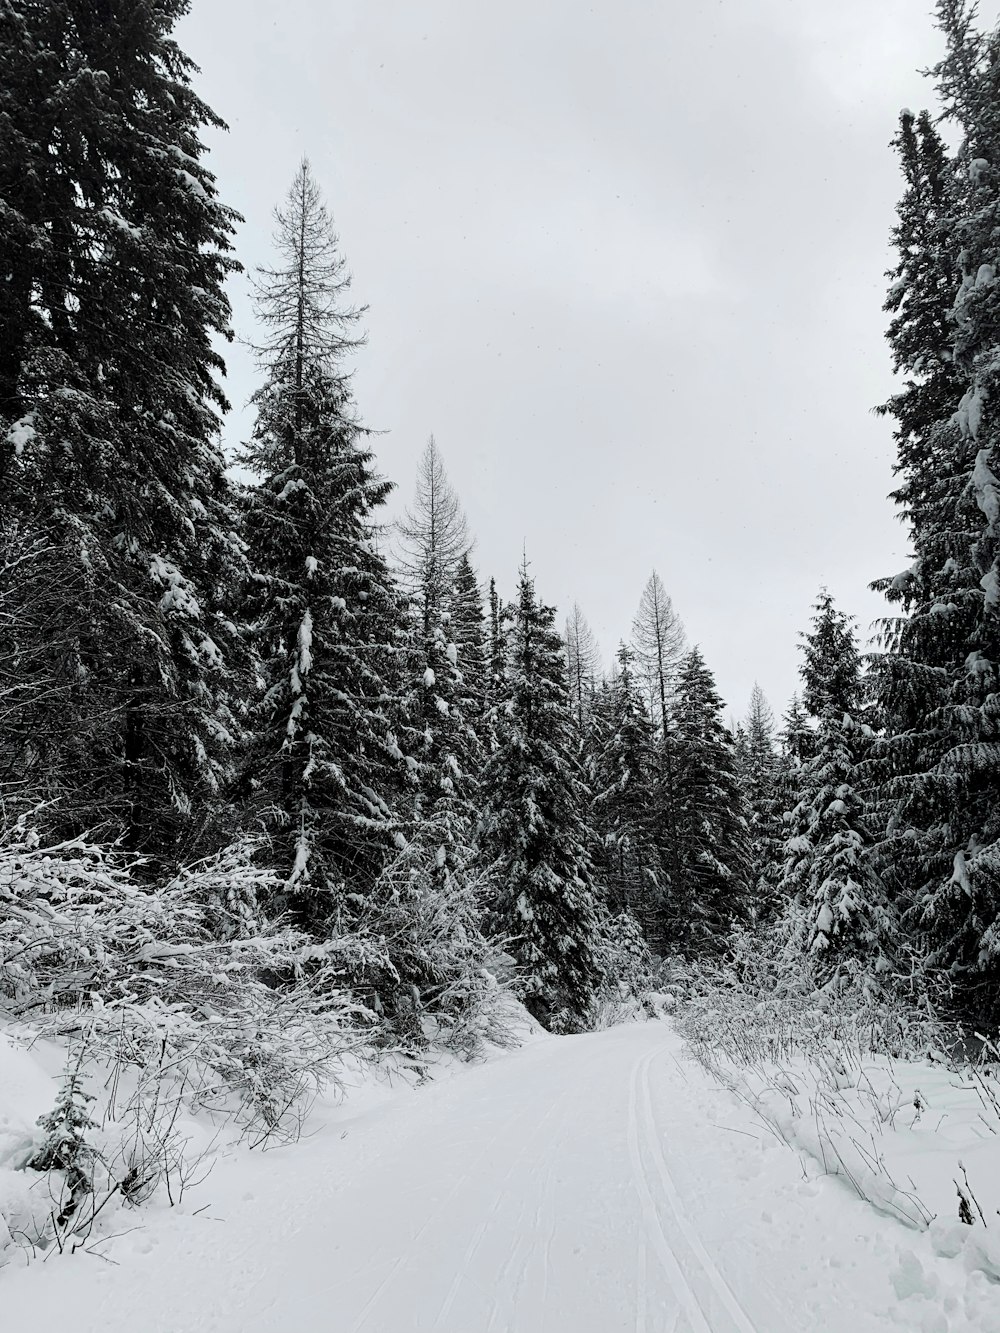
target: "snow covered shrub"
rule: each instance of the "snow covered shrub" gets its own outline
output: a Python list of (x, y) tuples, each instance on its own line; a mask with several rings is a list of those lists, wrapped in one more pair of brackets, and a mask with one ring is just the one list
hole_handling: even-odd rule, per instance
[(894, 989), (887, 984), (875, 993), (868, 983), (819, 987), (807, 963), (787, 950), (780, 926), (761, 931), (739, 930), (733, 935), (728, 957), (722, 962), (689, 965), (677, 1017), (682, 1032), (697, 1050), (741, 1063), (796, 1054), (821, 1056), (834, 1042), (847, 1042), (861, 1051), (905, 1058), (948, 1048), (952, 1038), (947, 1025), (938, 1015), (930, 992), (912, 990), (899, 978)]
[(415, 833), (380, 874), (363, 923), (363, 935), (379, 942), (379, 954), (370, 955), (363, 973), (354, 980), (371, 988), (373, 1003), (387, 1015), (391, 1036), (418, 1045), (434, 1044), (472, 1058), (487, 1044), (508, 1046), (514, 1043), (510, 1025), (510, 993), (495, 977), (490, 965), (497, 952), (496, 942), (487, 941), (481, 929), (477, 884), (468, 869), (449, 855), (433, 820), (415, 829)]
[(643, 999), (653, 987), (653, 960), (639, 924), (630, 911), (622, 911), (616, 914), (605, 913), (600, 919), (594, 956), (603, 978), (593, 1006), (593, 1027), (598, 1030), (650, 1015)]
[(371, 1018), (340, 985), (336, 948), (317, 948), (307, 936), (263, 918), (255, 894), (268, 888), (270, 872), (255, 867), (245, 850), (228, 849), (156, 886), (136, 881), (137, 861), (81, 838), (42, 848), (23, 820), (0, 843), (0, 1003), (36, 1033), (66, 1040), (86, 1036), (88, 1056), (115, 1068), (128, 1067), (183, 1082), (187, 1099), (232, 1111), (251, 1132), (282, 1133), (296, 1125), (294, 1107), (332, 1075), (338, 1053), (356, 1042), (358, 1026)]
[(737, 934), (727, 964), (692, 966), (676, 1009), (678, 1029), (703, 1067), (749, 1107), (774, 1135), (825, 1174), (841, 1177), (861, 1198), (910, 1226), (925, 1230), (933, 1215), (915, 1190), (904, 1188), (886, 1162), (885, 1142), (906, 1104), (921, 1113), (919, 1094), (906, 1101), (893, 1071), (914, 1060), (947, 1068), (952, 1034), (927, 1002), (900, 988), (879, 990), (876, 1001), (867, 985), (816, 988), (814, 974), (806, 965), (790, 966), (780, 927), (766, 932)]

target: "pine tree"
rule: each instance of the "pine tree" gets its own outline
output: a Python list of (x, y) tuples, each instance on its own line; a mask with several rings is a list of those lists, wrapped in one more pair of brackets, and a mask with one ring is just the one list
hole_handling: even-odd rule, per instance
[(779, 737), (780, 751), (785, 770), (794, 774), (811, 756), (815, 747), (815, 734), (809, 720), (809, 716), (802, 704), (800, 695), (794, 694), (782, 719), (782, 727)]
[(685, 643), (684, 627), (655, 569), (646, 583), (633, 625), (632, 642), (637, 666), (645, 677), (650, 699), (650, 711), (656, 725), (663, 733), (678, 668), (684, 653)]
[(678, 676), (676, 700), (673, 711), (676, 763), (675, 792), (679, 876), (670, 885), (668, 928), (671, 948), (692, 954), (721, 951), (735, 922), (748, 919), (750, 906), (747, 827), (737, 773), (734, 742), (720, 718), (724, 706), (700, 651), (696, 647), (683, 659)]
[(811, 630), (802, 638), (804, 695), (819, 712), (811, 756), (797, 769), (797, 794), (788, 818), (787, 858), (780, 890), (786, 902), (782, 927), (794, 956), (809, 956), (809, 967), (820, 985), (854, 984), (871, 997), (879, 990), (895, 949), (896, 923), (889, 892), (879, 872), (875, 852), (877, 823), (862, 782), (870, 731), (859, 718), (863, 703), (861, 672), (852, 623), (824, 591), (817, 602)]
[(506, 647), (503, 625), (504, 607), (496, 588), (495, 580), (491, 578), (489, 583), (488, 600), (487, 688), (486, 695), (489, 706), (494, 707), (502, 691), (506, 662)]
[(655, 569), (646, 584), (632, 628), (632, 645), (638, 670), (645, 683), (656, 746), (656, 782), (651, 795), (651, 815), (657, 834), (660, 868), (658, 878), (665, 891), (660, 912), (646, 921), (650, 946), (663, 954), (671, 945), (670, 909), (667, 898), (680, 902), (684, 895), (684, 874), (678, 813), (677, 768), (677, 739), (672, 718), (678, 670), (683, 657), (686, 639), (684, 627)]
[(555, 610), (537, 601), (533, 580), (523, 567), (516, 602), (508, 611), (510, 626), (505, 675), (497, 715), (496, 749), (484, 769), (482, 851), (493, 887), (493, 920), (497, 935), (511, 938), (514, 955), (523, 974), (526, 1005), (545, 1025), (562, 1030), (584, 1024), (600, 979), (594, 955), (598, 918), (588, 850), (590, 836), (583, 819), (586, 796), (575, 752), (575, 733), (562, 642), (554, 627)]
[(43, 768), (61, 798), (52, 815), (77, 828), (104, 824), (136, 848), (167, 854), (219, 812), (237, 728), (230, 703), (239, 656), (230, 607), (241, 576), (241, 555), (217, 438), (223, 364), (212, 340), (231, 336), (224, 280), (235, 268), (230, 242), (236, 215), (219, 202), (200, 135), (222, 124), (191, 88), (192, 64), (170, 36), (186, 0), (137, 6), (130, 0), (58, 0), (50, 5), (7, 0), (0, 11), (0, 198), (0, 242), (5, 280), (0, 286), (0, 539), (6, 550), (29, 528), (49, 552), (50, 570), (67, 592), (61, 623), (61, 715), (47, 740), (21, 731), (5, 741), (22, 752), (21, 775), (28, 783)]
[(830, 713), (834, 715), (857, 712), (861, 699), (860, 660), (851, 617), (837, 609), (830, 593), (822, 588), (814, 606), (814, 615), (810, 632), (800, 636), (804, 660), (801, 669), (803, 684), (803, 702), (806, 712), (817, 720)]
[(747, 714), (736, 740), (737, 768), (741, 785), (748, 827), (749, 849), (749, 881), (754, 895), (753, 910), (758, 917), (766, 917), (773, 911), (783, 856), (783, 845), (780, 760), (775, 748), (773, 714), (759, 685), (754, 683)]
[(595, 767), (594, 818), (600, 842), (602, 878), (613, 910), (629, 910), (642, 925), (647, 939), (655, 936), (664, 891), (660, 853), (653, 825), (657, 776), (657, 761), (653, 730), (641, 690), (633, 672), (633, 652), (622, 643), (617, 654), (618, 672), (600, 695), (599, 714), (605, 714), (602, 743)]
[(566, 621), (565, 636), (568, 678), (573, 710), (581, 736), (585, 730), (587, 718), (591, 709), (600, 671), (600, 653), (597, 641), (579, 605), (575, 603)]
[(265, 380), (255, 397), (258, 418), (243, 460), (261, 479), (247, 494), (245, 523), (253, 570), (245, 611), (260, 658), (263, 686), (256, 711), (251, 763), (259, 800), (270, 818), (286, 888), (302, 921), (318, 930), (364, 898), (381, 872), (397, 831), (393, 804), (399, 785), (400, 754), (393, 729), (398, 717), (395, 678), (401, 619), (389, 572), (374, 543), (376, 515), (391, 487), (376, 474), (353, 409), (345, 357), (360, 341), (355, 331), (361, 313), (346, 301), (350, 282), (333, 225), (307, 163), (303, 160), (276, 220), (277, 268), (261, 271), (256, 288), (258, 316), (265, 332), (258, 354)]
[(488, 667), (485, 622), (482, 596), (477, 577), (468, 554), (464, 553), (459, 561), (452, 596), (452, 628), (468, 717), (476, 728), (485, 710), (488, 684)]
[(472, 729), (454, 635), (454, 616), (457, 580), (464, 561), (466, 571), (466, 615), (475, 613), (468, 603), (468, 552), (470, 541), (466, 521), (457, 497), (448, 480), (440, 453), (432, 436), (419, 465), (414, 504), (397, 527), (403, 543), (403, 577), (410, 590), (412, 616), (409, 659), (411, 679), (405, 713), (411, 736), (410, 750), (421, 764), (421, 800), (415, 813), (418, 822), (444, 791), (451, 806), (464, 799), (471, 820), (472, 779), (479, 766), (478, 739)]
[(472, 544), (466, 519), (457, 495), (449, 481), (439, 449), (431, 435), (419, 462), (413, 507), (397, 522), (396, 529), (401, 548), (401, 566), (404, 583), (420, 613), (424, 638), (428, 641), (433, 637), (435, 624), (451, 609), (451, 599), (461, 560), (469, 555)]
[(885, 731), (873, 749), (880, 782), (881, 863), (891, 867), (912, 933), (924, 941), (930, 967), (945, 966), (967, 1012), (984, 1022), (995, 1012), (1000, 953), (995, 944), (1000, 916), (1000, 708), (996, 691), (996, 664), (1000, 659), (1000, 514), (998, 386), (997, 224), (1000, 219), (1000, 137), (998, 37), (977, 32), (974, 8), (960, 0), (939, 0), (937, 14), (947, 53), (934, 71), (944, 111), (963, 136), (956, 153), (948, 159), (927, 118), (903, 119), (898, 142), (906, 185), (894, 238), (900, 255), (888, 304), (895, 316), (888, 334), (896, 367), (907, 376), (903, 389), (885, 407), (895, 419), (900, 484), (895, 495), (911, 530), (915, 559), (906, 573), (878, 584), (905, 612), (885, 627), (884, 651), (873, 672), (877, 710)]

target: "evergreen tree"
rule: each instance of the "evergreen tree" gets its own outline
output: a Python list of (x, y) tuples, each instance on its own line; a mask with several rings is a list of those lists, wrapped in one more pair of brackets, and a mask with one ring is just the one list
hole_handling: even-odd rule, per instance
[(496, 588), (495, 580), (491, 578), (489, 583), (488, 602), (488, 639), (487, 684), (486, 698), (493, 707), (501, 694), (505, 671), (505, 659), (506, 647), (503, 629), (503, 605)]
[(307, 163), (303, 160), (276, 220), (277, 268), (262, 271), (257, 286), (257, 313), (266, 334), (258, 353), (265, 381), (255, 397), (258, 419), (242, 461), (261, 477), (246, 500), (246, 530), (253, 570), (246, 609), (263, 676), (250, 761), (259, 798), (271, 820), (286, 889), (304, 922), (318, 929), (366, 896), (381, 871), (397, 830), (392, 804), (398, 787), (399, 751), (394, 735), (399, 612), (389, 572), (374, 543), (375, 517), (391, 487), (376, 474), (353, 409), (344, 358), (360, 341), (355, 331), (360, 312), (346, 301), (350, 283), (333, 225)]
[(801, 669), (803, 684), (803, 703), (807, 713), (817, 720), (829, 713), (834, 715), (857, 712), (861, 699), (860, 660), (851, 617), (837, 609), (830, 593), (825, 589), (821, 589), (814, 607), (814, 616), (810, 632), (800, 636), (804, 660)]
[(747, 714), (736, 740), (737, 765), (748, 825), (749, 879), (754, 895), (753, 910), (757, 916), (768, 916), (774, 907), (783, 854), (783, 839), (780, 760), (775, 747), (773, 714), (759, 685), (754, 683)]
[(671, 948), (691, 954), (720, 951), (734, 923), (750, 915), (748, 844), (747, 827), (737, 773), (734, 741), (721, 720), (723, 703), (716, 690), (714, 679), (697, 647), (683, 659), (678, 676), (676, 700), (673, 711), (676, 770), (675, 784), (677, 845), (680, 875), (671, 883), (668, 923)]
[(503, 692), (496, 713), (497, 745), (484, 770), (482, 849), (492, 883), (494, 928), (499, 937), (511, 939), (514, 955), (523, 973), (526, 1005), (545, 1025), (561, 1030), (582, 1025), (586, 1020), (599, 980), (594, 948), (599, 923), (587, 846), (591, 836), (583, 820), (586, 795), (575, 751), (575, 733), (562, 642), (554, 627), (555, 610), (537, 601), (533, 580), (523, 567), (516, 603), (508, 609), (510, 628)]
[(229, 701), (239, 657), (230, 606), (240, 577), (241, 555), (217, 438), (223, 365), (212, 339), (230, 336), (224, 278), (237, 267), (230, 253), (235, 214), (219, 202), (200, 135), (221, 123), (191, 88), (192, 64), (170, 36), (187, 0), (137, 6), (130, 0), (58, 0), (51, 4), (6, 0), (0, 12), (0, 199), (0, 242), (5, 280), (0, 286), (0, 541), (8, 553), (30, 529), (48, 552), (49, 570), (68, 595), (62, 612), (59, 708), (39, 763), (39, 737), (17, 730), (4, 744), (20, 751), (22, 778), (44, 769), (61, 798), (53, 814), (77, 829), (104, 825), (149, 852), (172, 852), (219, 811), (237, 727)]
[(641, 690), (633, 672), (633, 652), (622, 643), (617, 654), (618, 671), (600, 696), (599, 714), (607, 713), (602, 744), (595, 767), (595, 796), (593, 809), (601, 850), (602, 879), (607, 888), (609, 904), (616, 911), (629, 910), (642, 925), (647, 939), (656, 936), (657, 919), (662, 909), (663, 886), (659, 850), (652, 822), (657, 774), (657, 760), (652, 726)]
[(469, 555), (465, 552), (459, 560), (452, 596), (452, 631), (457, 654), (457, 664), (460, 675), (463, 715), (476, 736), (481, 754), (485, 754), (490, 747), (489, 729), (486, 717), (489, 669), (482, 595)]
[(811, 630), (803, 639), (805, 697), (820, 709), (811, 757), (797, 769), (798, 789), (789, 817), (790, 834), (781, 892), (786, 901), (783, 927), (793, 955), (809, 955), (811, 969), (820, 985), (852, 983), (871, 995), (877, 990), (891, 962), (896, 932), (894, 910), (874, 857), (876, 823), (860, 779), (868, 747), (868, 729), (857, 717), (863, 699), (860, 666), (851, 619), (837, 609), (825, 591), (817, 602)]
[(802, 704), (800, 696), (796, 693), (792, 698), (782, 720), (782, 727), (779, 738), (781, 756), (785, 771), (794, 774), (811, 757), (815, 747), (815, 737), (814, 728), (810, 725), (809, 716)]
[(997, 229), (1000, 213), (999, 34), (983, 35), (974, 26), (975, 9), (961, 0), (941, 0), (936, 9), (947, 52), (934, 71), (944, 110), (963, 138), (949, 160), (926, 117), (903, 120), (898, 141), (906, 185), (894, 238), (900, 255), (888, 303), (895, 316), (888, 334), (896, 367), (907, 376), (903, 389), (885, 407), (895, 419), (900, 484), (895, 496), (910, 527), (915, 558), (909, 571), (878, 584), (905, 614), (885, 627), (884, 651), (873, 672), (877, 708), (884, 732), (873, 750), (885, 833), (879, 860), (893, 871), (913, 931), (923, 938), (930, 966), (946, 966), (967, 1012), (985, 1022), (995, 1013), (1000, 954), (995, 944), (1000, 912), (1000, 727), (996, 674), (1000, 653), (1000, 481), (998, 369), (1000, 365)]

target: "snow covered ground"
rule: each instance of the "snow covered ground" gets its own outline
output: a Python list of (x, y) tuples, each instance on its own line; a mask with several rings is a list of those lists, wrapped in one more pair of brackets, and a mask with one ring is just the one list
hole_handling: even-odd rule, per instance
[[(74, 1333), (660, 1333), (853, 1333), (900, 1328), (921, 1333), (995, 1333), (1000, 1327), (1000, 1288), (986, 1265), (968, 1262), (968, 1243), (948, 1258), (947, 1228), (920, 1232), (862, 1202), (841, 1178), (823, 1177), (812, 1156), (789, 1151), (749, 1108), (693, 1063), (669, 1022), (650, 1021), (567, 1039), (535, 1035), (522, 1047), (474, 1068), (446, 1067), (420, 1088), (366, 1084), (339, 1106), (317, 1107), (307, 1140), (268, 1152), (227, 1148), (209, 1179), (177, 1208), (118, 1213), (115, 1225), (135, 1228), (100, 1247), (106, 1259), (85, 1253), (0, 1271), (0, 1326), (4, 1333), (63, 1333), (69, 1316)], [(45, 1087), (20, 1089), (20, 1111)]]

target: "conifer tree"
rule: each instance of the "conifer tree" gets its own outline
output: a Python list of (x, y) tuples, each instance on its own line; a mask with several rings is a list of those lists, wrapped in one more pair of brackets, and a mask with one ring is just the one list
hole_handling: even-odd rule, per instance
[(777, 884), (781, 877), (783, 845), (780, 760), (775, 748), (773, 714), (759, 685), (755, 682), (744, 722), (738, 733), (736, 745), (737, 764), (748, 826), (749, 878), (754, 898), (752, 905), (755, 915), (765, 917), (773, 910)]
[(812, 754), (798, 770), (798, 790), (789, 817), (790, 834), (781, 892), (786, 902), (783, 929), (794, 956), (808, 956), (810, 968), (820, 985), (854, 984), (869, 995), (876, 993), (890, 966), (896, 939), (895, 913), (875, 856), (877, 823), (861, 781), (870, 733), (859, 717), (862, 704), (862, 681), (852, 622), (823, 591), (816, 605), (811, 631), (802, 639), (804, 696), (819, 712)]
[(607, 714), (595, 770), (594, 818), (601, 848), (601, 868), (610, 906), (617, 911), (629, 910), (642, 925), (647, 939), (656, 936), (663, 891), (661, 859), (653, 825), (657, 764), (653, 730), (640, 686), (633, 672), (633, 651), (623, 644), (618, 649), (616, 674), (602, 693), (599, 711)]
[(734, 923), (748, 918), (750, 912), (747, 827), (737, 773), (734, 741), (721, 720), (723, 706), (712, 675), (697, 647), (688, 653), (680, 665), (673, 716), (676, 760), (675, 794), (679, 875), (671, 882), (668, 921), (669, 943), (675, 950), (695, 954), (722, 950)]
[(456, 573), (452, 596), (452, 627), (457, 653), (457, 663), (462, 679), (463, 693), (467, 701), (467, 712), (473, 726), (477, 727), (486, 705), (488, 668), (486, 634), (482, 595), (476, 574), (467, 551), (460, 558)]
[(684, 653), (685, 635), (683, 625), (659, 576), (654, 569), (645, 586), (633, 625), (632, 643), (637, 666), (645, 676), (650, 700), (650, 711), (656, 726), (664, 732), (677, 671)]
[[(632, 642), (636, 666), (645, 683), (656, 746), (657, 779), (651, 795), (651, 813), (658, 840), (660, 868), (659, 879), (670, 899), (679, 903), (684, 896), (681, 833), (678, 822), (677, 745), (673, 715), (678, 669), (683, 659), (686, 639), (684, 627), (658, 574), (654, 570), (645, 586), (632, 627)], [(646, 923), (651, 947), (662, 954), (670, 945), (669, 909), (664, 898), (663, 911), (650, 917)]]
[(496, 713), (496, 749), (487, 762), (482, 781), (483, 820), (482, 852), (492, 885), (494, 929), (501, 938), (509, 937), (523, 976), (526, 1005), (544, 1024), (561, 1031), (584, 1024), (600, 980), (594, 950), (599, 923), (588, 848), (590, 834), (582, 818), (587, 797), (575, 751), (575, 734), (562, 642), (554, 627), (555, 610), (540, 603), (526, 566), (521, 572), (517, 601), (509, 609), (509, 640), (501, 696)]
[(350, 280), (333, 226), (307, 162), (303, 160), (276, 220), (277, 267), (261, 271), (256, 288), (258, 317), (265, 331), (258, 357), (266, 380), (255, 396), (257, 420), (242, 461), (261, 477), (246, 500), (246, 530), (253, 570), (246, 610), (265, 682), (256, 711), (251, 761), (260, 801), (270, 815), (286, 890), (304, 922), (319, 930), (365, 896), (380, 873), (397, 831), (393, 803), (397, 791), (400, 754), (394, 733), (400, 617), (390, 574), (374, 543), (376, 515), (391, 487), (377, 476), (353, 408), (345, 358), (360, 342), (356, 329), (361, 312), (348, 303)]
[(1000, 714), (996, 702), (996, 664), (1000, 659), (1000, 481), (998, 366), (997, 222), (1000, 218), (1000, 68), (996, 59), (998, 35), (977, 32), (974, 7), (961, 0), (940, 0), (936, 14), (947, 48), (934, 72), (945, 114), (963, 136), (956, 153), (948, 158), (927, 117), (903, 117), (898, 142), (906, 182), (894, 239), (900, 255), (887, 305), (894, 315), (888, 334), (895, 364), (906, 376), (904, 387), (885, 407), (895, 419), (901, 483), (895, 495), (910, 528), (915, 558), (907, 572), (877, 584), (905, 613), (885, 627), (884, 651), (873, 672), (877, 708), (884, 732), (873, 749), (885, 836), (879, 855), (898, 883), (910, 929), (924, 941), (930, 967), (945, 966), (967, 1012), (984, 1022), (996, 1013), (1000, 954), (994, 943), (1000, 918)]
[(813, 753), (815, 740), (814, 730), (810, 724), (809, 717), (801, 701), (800, 694), (794, 694), (782, 719), (782, 727), (779, 737), (781, 755), (785, 770), (794, 774)]
[(502, 691), (506, 661), (506, 645), (503, 622), (504, 614), (504, 607), (496, 588), (495, 579), (491, 578), (489, 584), (487, 610), (487, 682), (486, 697), (489, 708), (494, 709)]
[(419, 462), (413, 505), (397, 523), (396, 529), (401, 547), (401, 566), (404, 583), (419, 611), (424, 639), (429, 642), (434, 634), (434, 625), (451, 610), (452, 595), (462, 558), (468, 557), (472, 544), (466, 519), (458, 497), (447, 476), (440, 451), (431, 435)]
[(566, 621), (565, 632), (568, 678), (573, 710), (581, 736), (584, 732), (588, 714), (591, 709), (600, 671), (600, 653), (597, 641), (579, 605), (575, 603)]
[(190, 87), (193, 65), (170, 36), (187, 0), (137, 6), (129, 0), (58, 0), (50, 5), (8, 0), (0, 13), (0, 199), (0, 246), (5, 279), (0, 285), (0, 542), (7, 546), (31, 530), (49, 553), (49, 569), (67, 592), (61, 627), (61, 721), (55, 719), (42, 765), (34, 737), (18, 734), (7, 742), (22, 749), (24, 779), (43, 768), (61, 796), (52, 813), (78, 829), (104, 825), (138, 849), (170, 854), (220, 809), (237, 729), (230, 701), (239, 654), (230, 618), (242, 557), (217, 438), (223, 364), (213, 339), (231, 336), (224, 278), (237, 267), (230, 253), (235, 214), (219, 202), (201, 136), (221, 123)]
[[(414, 803), (407, 816), (407, 835), (414, 848), (408, 855), (410, 881), (436, 897), (446, 912), (448, 901), (469, 898), (468, 884), (476, 810), (475, 799), (482, 758), (481, 742), (473, 720), (483, 704), (468, 693), (455, 635), (459, 577), (463, 578), (461, 621), (473, 640), (462, 644), (462, 658), (474, 662), (476, 631), (481, 638), (481, 609), (477, 607), (478, 592), (468, 559), (469, 536), (464, 516), (432, 437), (419, 465), (414, 505), (398, 528), (404, 542), (404, 576), (411, 590), (411, 623), (408, 655), (410, 686), (403, 705), (408, 750), (417, 763)], [(417, 849), (425, 850), (422, 868)]]

